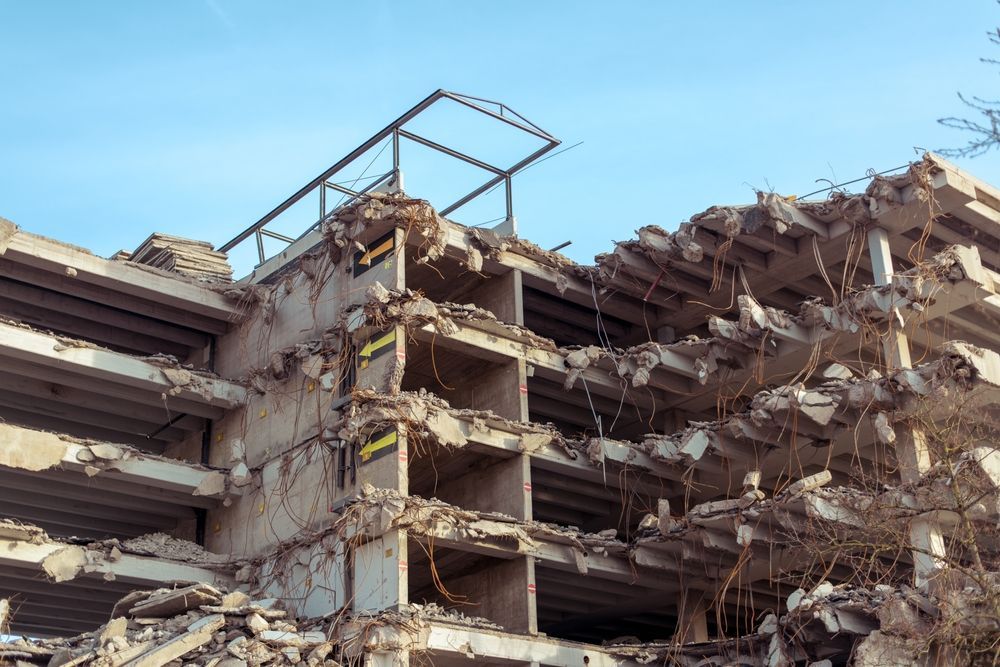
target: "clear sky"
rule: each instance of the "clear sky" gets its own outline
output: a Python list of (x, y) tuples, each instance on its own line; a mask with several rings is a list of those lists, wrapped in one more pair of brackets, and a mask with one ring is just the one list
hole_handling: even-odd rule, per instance
[[(515, 208), (523, 235), (547, 247), (572, 239), (568, 255), (585, 262), (647, 223), (670, 227), (711, 205), (753, 201), (755, 188), (800, 195), (820, 187), (818, 178), (843, 181), (914, 159), (914, 147), (937, 148), (962, 144), (965, 137), (934, 122), (939, 117), (963, 112), (955, 91), (1000, 98), (1000, 69), (979, 63), (981, 56), (1000, 56), (984, 34), (1000, 23), (1000, 6), (991, 0), (952, 1), (730, 2), (260, 2), (213, 0), (52, 2), (0, 0), (0, 213), (26, 229), (90, 248), (102, 255), (136, 247), (152, 230), (224, 242), (437, 87), (503, 101), (574, 148), (515, 178)], [(441, 118), (427, 122), (435, 137), (505, 158), (518, 146), (486, 127), (452, 138), (463, 125)], [(476, 185), (477, 174), (459, 176), (443, 168), (407, 179), (408, 191), (444, 206), (445, 186)], [(959, 163), (986, 180), (1000, 184), (1000, 153)], [(477, 208), (455, 218), (471, 224), (496, 216)]]

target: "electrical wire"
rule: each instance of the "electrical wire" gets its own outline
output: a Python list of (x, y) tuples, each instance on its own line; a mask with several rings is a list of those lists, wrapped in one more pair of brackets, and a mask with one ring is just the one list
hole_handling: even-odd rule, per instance
[[(873, 178), (877, 176), (883, 175), (909, 168), (910, 162), (901, 166), (885, 170), (880, 172), (868, 173), (865, 176), (848, 181), (832, 185), (828, 187), (796, 197), (799, 199), (805, 199), (814, 195), (819, 194), (840, 188), (844, 186), (852, 184)], [(817, 179), (817, 182), (822, 181), (830, 182), (827, 179)]]
[[(391, 138), (384, 143), (380, 149), (361, 173), (361, 174), (351, 182), (351, 190), (355, 187), (358, 181), (362, 179), (367, 172), (375, 162), (392, 142)], [(341, 205), (347, 195), (343, 194), (341, 198), (333, 208), (335, 209)]]

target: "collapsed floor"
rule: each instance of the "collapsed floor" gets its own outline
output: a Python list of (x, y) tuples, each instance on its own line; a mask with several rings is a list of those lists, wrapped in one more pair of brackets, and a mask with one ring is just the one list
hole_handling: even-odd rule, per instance
[(874, 177), (865, 193), (805, 202), (762, 193), (754, 206), (712, 208), (670, 233), (651, 225), (586, 267), (513, 236), (455, 224), (404, 193), (371, 194), (323, 219), (323, 224), (236, 284), (212, 247), (159, 234), (108, 261), (0, 222), (0, 377), (0, 493), (6, 515), (0, 527), (0, 632), (25, 636), (0, 645), (0, 663), (61, 665), (280, 664), (419, 660), (560, 665), (852, 665), (993, 663), (1000, 651), (1000, 453), (994, 447), (1000, 396), (1000, 359), (994, 342), (1000, 307), (1000, 192), (930, 154), (897, 177)]

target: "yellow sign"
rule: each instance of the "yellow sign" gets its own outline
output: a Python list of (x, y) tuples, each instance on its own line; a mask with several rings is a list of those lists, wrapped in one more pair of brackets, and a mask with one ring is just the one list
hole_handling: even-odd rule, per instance
[(359, 264), (369, 267), (373, 259), (389, 251), (393, 248), (394, 238), (389, 238), (376, 247), (363, 254), (358, 261)]
[(368, 441), (361, 449), (360, 454), (362, 463), (368, 462), (376, 452), (392, 446), (396, 444), (398, 436), (396, 431), (392, 431), (376, 439)]
[(396, 339), (396, 332), (394, 328), (391, 331), (377, 338), (373, 338), (368, 341), (359, 352), (360, 362), (359, 367), (363, 369), (367, 367), (370, 360), (373, 356), (377, 356), (389, 345), (394, 343)]

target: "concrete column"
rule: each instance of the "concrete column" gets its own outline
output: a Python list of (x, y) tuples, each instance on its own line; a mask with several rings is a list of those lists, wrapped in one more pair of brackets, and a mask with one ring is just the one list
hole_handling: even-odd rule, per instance
[[(915, 570), (915, 584), (922, 587), (940, 571), (945, 553), (945, 546), (940, 527), (934, 520), (919, 516), (911, 521), (910, 534)], [(896, 428), (896, 442), (895, 446), (902, 482), (915, 484), (930, 468), (932, 462), (926, 436), (921, 430), (902, 426)], [(869, 250), (874, 278), (877, 285), (890, 285), (893, 273), (892, 258), (886, 229), (875, 228), (868, 231)], [(887, 334), (883, 343), (884, 354), (887, 368), (910, 368), (912, 364), (906, 333), (894, 326)]]

